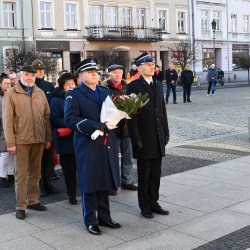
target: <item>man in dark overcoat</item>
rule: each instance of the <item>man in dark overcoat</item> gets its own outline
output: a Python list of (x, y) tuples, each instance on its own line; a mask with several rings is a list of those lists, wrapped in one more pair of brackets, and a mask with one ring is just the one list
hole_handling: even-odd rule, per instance
[(191, 70), (189, 65), (187, 65), (185, 69), (181, 72), (181, 80), (183, 87), (183, 101), (184, 103), (189, 102), (189, 103), (192, 102), (190, 99), (191, 92), (191, 88), (193, 83), (194, 75), (193, 76), (193, 71)]
[(133, 157), (137, 159), (138, 183), (138, 200), (142, 215), (147, 218), (153, 218), (152, 212), (164, 215), (170, 214), (169, 212), (162, 209), (158, 202), (160, 182), (162, 157), (165, 156), (165, 146), (169, 140), (169, 133), (167, 115), (164, 100), (162, 84), (158, 81), (153, 79), (155, 63), (152, 57), (147, 54), (143, 54), (136, 59), (136, 63), (139, 67), (143, 75), (139, 79), (132, 82), (127, 86), (127, 94), (135, 93), (136, 94), (141, 93), (143, 94), (148, 93), (149, 99), (148, 103), (130, 120), (128, 120), (129, 132), (131, 137), (133, 152)]
[[(87, 230), (92, 234), (99, 235), (101, 232), (99, 226), (104, 226), (112, 228), (118, 228), (122, 226), (111, 219), (109, 207), (109, 195), (110, 191), (118, 189), (120, 182), (119, 168), (118, 147), (115, 132), (107, 129), (106, 123), (100, 123), (100, 115), (102, 104), (111, 93), (109, 89), (98, 85), (99, 77), (97, 70), (97, 60), (94, 58), (89, 58), (84, 60), (75, 67), (80, 76), (82, 81), (80, 86), (68, 92), (66, 96), (65, 105), (65, 122), (68, 128), (74, 129), (74, 147), (76, 156), (78, 180), (82, 194), (82, 203), (84, 220)], [(104, 136), (100, 136), (95, 140), (90, 139), (92, 134), (97, 129), (104, 132)], [(96, 211), (98, 216), (96, 218)]]

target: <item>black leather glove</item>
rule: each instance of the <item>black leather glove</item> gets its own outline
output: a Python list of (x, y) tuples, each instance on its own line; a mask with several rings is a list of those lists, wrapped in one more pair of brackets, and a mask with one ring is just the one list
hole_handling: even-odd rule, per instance
[(108, 128), (106, 124), (104, 123), (99, 122), (97, 123), (96, 123), (94, 127), (95, 129), (96, 131), (96, 129), (101, 131), (105, 133), (108, 131)]
[(117, 125), (117, 127), (124, 129), (123, 128), (125, 127), (126, 123), (126, 119), (124, 118), (125, 119), (121, 119)]

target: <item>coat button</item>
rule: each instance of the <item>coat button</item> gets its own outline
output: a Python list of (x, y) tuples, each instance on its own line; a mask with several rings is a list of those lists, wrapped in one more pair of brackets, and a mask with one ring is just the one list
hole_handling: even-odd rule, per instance
[(110, 146), (108, 146), (108, 149), (110, 149)]

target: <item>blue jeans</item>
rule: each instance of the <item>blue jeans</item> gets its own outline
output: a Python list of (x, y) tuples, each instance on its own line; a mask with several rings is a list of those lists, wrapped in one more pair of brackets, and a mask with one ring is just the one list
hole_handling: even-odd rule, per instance
[(171, 83), (168, 83), (167, 86), (166, 99), (166, 101), (167, 103), (170, 95), (171, 88), (172, 89), (173, 95), (173, 102), (176, 102), (176, 85)]
[(118, 138), (118, 144), (119, 150), (121, 154), (121, 183), (124, 184), (128, 184), (132, 183), (133, 179), (132, 178), (132, 171), (133, 167), (132, 156), (132, 146), (130, 137), (125, 137), (121, 138)]

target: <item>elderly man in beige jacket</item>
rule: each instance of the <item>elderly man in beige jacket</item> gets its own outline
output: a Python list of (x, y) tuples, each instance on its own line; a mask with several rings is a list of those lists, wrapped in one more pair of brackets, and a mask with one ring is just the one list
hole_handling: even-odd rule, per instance
[(15, 155), (15, 181), (16, 203), (16, 219), (25, 219), (25, 211), (26, 207), (30, 209), (41, 211), (45, 211), (47, 208), (39, 203), (39, 182), (41, 174), (41, 159), (44, 147), (48, 149), (51, 145), (52, 135), (50, 125), (50, 109), (45, 95), (42, 90), (35, 85), (35, 75), (36, 71), (34, 67), (30, 66), (25, 66), (21, 69), (20, 76), (20, 81), (12, 88), (5, 93), (3, 101), (3, 125), (7, 148), (10, 153)]

